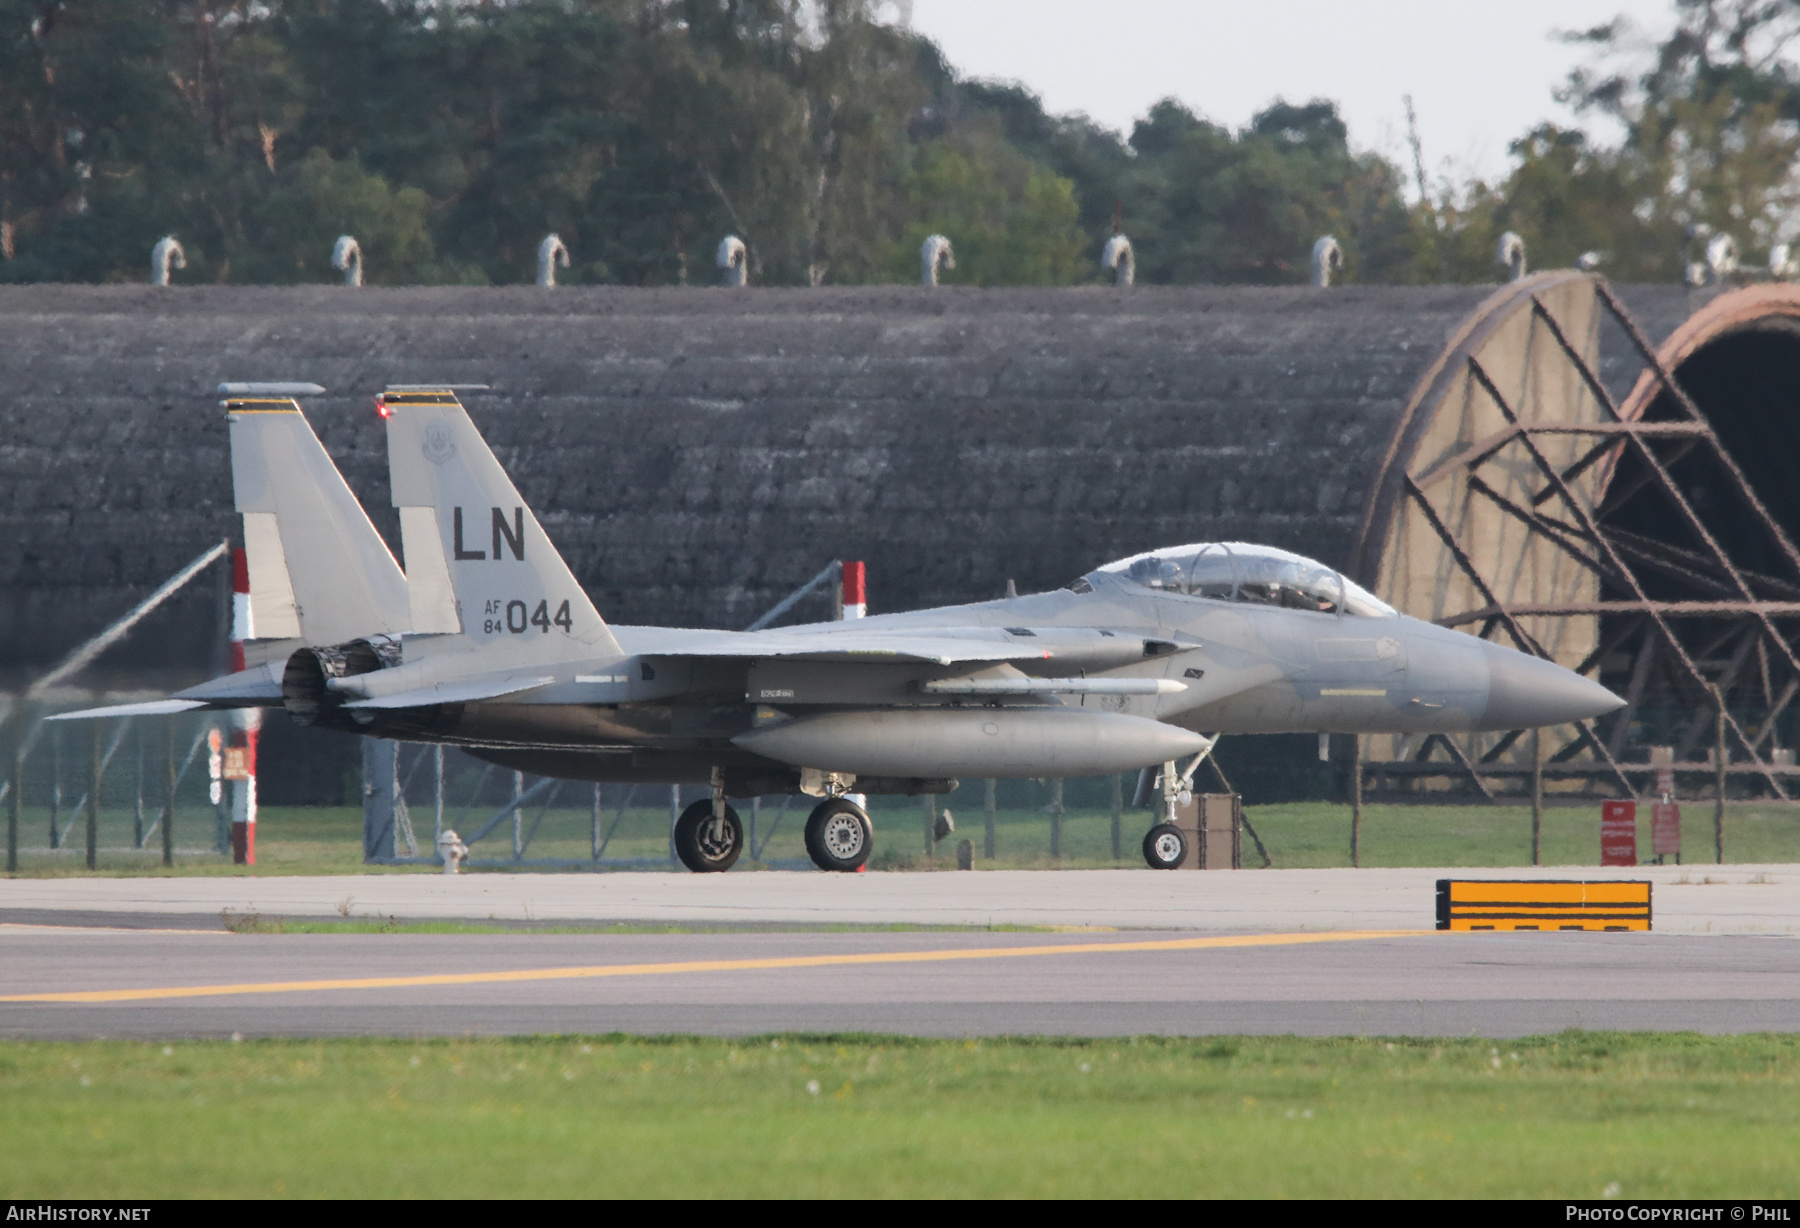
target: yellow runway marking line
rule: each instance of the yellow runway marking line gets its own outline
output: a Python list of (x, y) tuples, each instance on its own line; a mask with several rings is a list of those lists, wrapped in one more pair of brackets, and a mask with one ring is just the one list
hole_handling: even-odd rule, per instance
[(1421, 936), (1435, 933), (1429, 930), (1396, 930), (1247, 935), (1141, 941), (820, 955), (584, 966), (486, 972), (41, 993), (0, 996), (0, 1003), (106, 1003), (215, 996), (488, 984), (738, 971), (920, 963), (1080, 954), (1176, 951), (1309, 944)]
[(95, 934), (140, 934), (160, 936), (172, 934), (204, 934), (215, 935), (229, 933), (222, 929), (172, 929), (114, 926), (90, 926), (43, 924), (24, 922), (0, 922), (0, 932), (15, 930), (42, 931)]

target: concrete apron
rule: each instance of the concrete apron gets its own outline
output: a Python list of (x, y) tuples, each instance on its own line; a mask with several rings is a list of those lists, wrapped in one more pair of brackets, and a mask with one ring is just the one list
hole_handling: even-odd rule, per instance
[(1429, 929), (1433, 926), (1437, 878), (1651, 880), (1655, 933), (1800, 935), (1800, 864), (1725, 866), (1359, 869), (1327, 869), (1190, 873), (1137, 870), (831, 874), (812, 872), (549, 874), (383, 874), (307, 877), (14, 879), (0, 882), (0, 920), (52, 921), (59, 912), (93, 925), (93, 914), (215, 916), (226, 910), (265, 917), (447, 919), (552, 922), (804, 923), (1071, 926), (1245, 932), (1269, 931)]

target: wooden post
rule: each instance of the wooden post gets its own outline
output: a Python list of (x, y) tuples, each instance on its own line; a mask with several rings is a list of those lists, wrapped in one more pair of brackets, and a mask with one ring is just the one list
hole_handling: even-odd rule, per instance
[(63, 758), (63, 726), (58, 723), (53, 725), (50, 734), (52, 757), (52, 776), (49, 809), (49, 847), (53, 850), (61, 848), (59, 820)]
[(1531, 734), (1532, 774), (1531, 815), (1531, 865), (1541, 866), (1541, 828), (1543, 804), (1543, 762), (1541, 729), (1533, 729)]
[(95, 869), (97, 865), (97, 843), (98, 805), (101, 780), (102, 741), (103, 723), (99, 721), (90, 721), (91, 737), (91, 767), (88, 783), (85, 831), (85, 864), (88, 869)]
[[(597, 781), (593, 787), (591, 826), (591, 861), (599, 861), (602, 840), (601, 831), (601, 786)], [(752, 818), (752, 829), (754, 832), (755, 820), (755, 811), (753, 805)]]
[(523, 792), (523, 772), (515, 770), (513, 774), (512, 844), (514, 861), (521, 860), (523, 851), (522, 834), (522, 810), (517, 803)]
[(140, 722), (135, 739), (136, 759), (133, 845), (135, 849), (142, 850), (144, 841), (144, 738), (145, 726)]
[(1122, 811), (1123, 807), (1122, 788), (1122, 777), (1118, 774), (1114, 774), (1111, 779), (1111, 848), (1113, 860), (1117, 861), (1122, 858)]
[(936, 835), (935, 831), (936, 809), (936, 796), (931, 794), (922, 794), (924, 826), (924, 849), (927, 857), (935, 857)]
[(1715, 686), (1714, 693), (1718, 705), (1715, 726), (1714, 764), (1715, 772), (1715, 796), (1714, 819), (1715, 858), (1717, 864), (1723, 864), (1723, 826), (1727, 777), (1726, 732), (1726, 716), (1725, 699), (1721, 689)]
[(24, 747), (28, 729), (22, 702), (17, 711), (14, 725), (16, 733), (12, 745), (12, 769), (10, 775), (11, 786), (8, 792), (7, 829), (7, 854), (6, 869), (8, 873), (16, 873), (18, 866), (18, 838), (21, 815), (25, 760)]
[(1052, 860), (1061, 858), (1062, 817), (1064, 812), (1063, 798), (1064, 784), (1063, 778), (1056, 778), (1051, 781), (1051, 800), (1047, 808), (1051, 816), (1050, 833), (1050, 853)]
[(984, 858), (991, 860), (996, 856), (997, 792), (997, 781), (990, 777), (985, 782), (984, 806), (985, 810), (985, 827)]
[(162, 826), (162, 864), (166, 867), (172, 866), (173, 856), (173, 833), (176, 816), (176, 801), (178, 770), (176, 760), (176, 721), (171, 719), (166, 721), (167, 731), (166, 783), (167, 789), (167, 807)]
[(436, 851), (438, 838), (442, 836), (443, 828), (444, 800), (444, 749), (441, 743), (434, 747), (434, 770), (435, 780), (434, 803), (434, 831), (432, 849)]
[(1353, 867), (1360, 868), (1360, 829), (1362, 818), (1362, 771), (1363, 755), (1362, 734), (1353, 735), (1353, 750), (1351, 768), (1352, 820), (1350, 844), (1350, 859)]

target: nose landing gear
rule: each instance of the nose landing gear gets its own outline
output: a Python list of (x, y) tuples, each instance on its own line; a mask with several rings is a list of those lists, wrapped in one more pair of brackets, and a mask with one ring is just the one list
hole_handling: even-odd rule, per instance
[(1154, 825), (1146, 835), (1142, 847), (1146, 862), (1153, 869), (1173, 870), (1181, 867), (1188, 854), (1187, 839), (1175, 823), (1178, 807), (1187, 805), (1192, 797), (1192, 782), (1195, 771), (1217, 743), (1219, 735), (1215, 735), (1182, 772), (1174, 761), (1164, 763), (1155, 783), (1161, 790), (1165, 821)]
[(821, 870), (853, 873), (865, 864), (872, 850), (872, 825), (863, 809), (844, 797), (824, 801), (812, 811), (805, 828), (805, 842), (809, 856)]
[(1178, 869), (1185, 860), (1187, 852), (1186, 841), (1179, 829), (1169, 824), (1157, 824), (1146, 834), (1143, 844), (1143, 852), (1147, 863), (1154, 869)]

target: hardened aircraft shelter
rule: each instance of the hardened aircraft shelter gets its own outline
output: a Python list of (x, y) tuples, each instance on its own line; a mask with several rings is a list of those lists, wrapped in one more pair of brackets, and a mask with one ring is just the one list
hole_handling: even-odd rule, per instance
[[(610, 621), (742, 628), (834, 558), (866, 560), (874, 610), (907, 609), (1060, 585), (1109, 559), (1188, 541), (1261, 541), (1325, 560), (1406, 612), (1539, 652), (1596, 677), (1629, 701), (1595, 726), (1429, 739), (1370, 738), (1358, 751), (1366, 787), (1385, 796), (1477, 799), (1529, 792), (1538, 773), (1552, 792), (1641, 796), (1651, 785), (1650, 746), (1672, 746), (1682, 792), (1800, 797), (1793, 701), (1800, 688), (1800, 495), (1784, 476), (1800, 455), (1800, 288), (1778, 283), (1716, 288), (1614, 286), (1589, 273), (1562, 270), (1483, 287), (953, 289), (0, 287), (0, 457), (7, 495), (0, 503), (0, 681), (18, 732), (42, 709), (189, 685), (219, 668), (230, 581), (216, 565), (57, 687), (18, 703), (33, 681), (213, 546), (235, 537), (225, 425), (212, 391), (221, 380), (307, 380), (329, 389), (304, 407), (381, 530), (398, 543), (373, 395), (388, 383), (474, 383), (469, 409)], [(281, 760), (306, 764), (349, 747), (298, 732), (268, 741), (267, 789), (282, 792)]]

